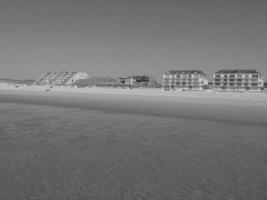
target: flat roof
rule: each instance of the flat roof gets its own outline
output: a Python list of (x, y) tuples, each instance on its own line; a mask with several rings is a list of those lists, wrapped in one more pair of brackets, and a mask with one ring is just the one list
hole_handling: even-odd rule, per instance
[(199, 70), (169, 70), (168, 73), (173, 74), (204, 74), (203, 71)]
[(129, 78), (148, 78), (148, 76), (146, 75), (132, 75), (134, 76), (129, 76)]
[(216, 74), (250, 74), (254, 73), (255, 75), (255, 73), (260, 74), (260, 73), (253, 69), (234, 69), (232, 70), (221, 70), (215, 73)]

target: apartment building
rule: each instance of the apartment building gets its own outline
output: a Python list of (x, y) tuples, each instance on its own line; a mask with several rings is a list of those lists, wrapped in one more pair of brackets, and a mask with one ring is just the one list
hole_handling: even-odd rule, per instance
[(171, 70), (168, 72), (163, 74), (162, 85), (163, 90), (202, 90), (208, 85), (208, 81), (204, 72), (200, 70)]
[(64, 71), (60, 72), (48, 72), (42, 75), (34, 81), (34, 84), (39, 85), (70, 85), (77, 81), (78, 80), (84, 79), (88, 79), (89, 77), (89, 75), (87, 73), (83, 72), (69, 72)]
[(258, 91), (262, 89), (264, 84), (263, 78), (261, 74), (255, 70), (221, 70), (213, 74), (213, 82), (212, 80), (214, 90), (228, 90), (243, 91), (247, 91), (251, 90), (254, 91)]

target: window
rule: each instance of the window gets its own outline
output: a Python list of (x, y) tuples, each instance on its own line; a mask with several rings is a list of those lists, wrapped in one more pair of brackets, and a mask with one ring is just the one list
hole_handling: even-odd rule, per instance
[(253, 74), (252, 77), (253, 78), (258, 78), (258, 75), (257, 74)]
[(235, 77), (235, 75), (231, 75), (228, 77), (233, 78)]

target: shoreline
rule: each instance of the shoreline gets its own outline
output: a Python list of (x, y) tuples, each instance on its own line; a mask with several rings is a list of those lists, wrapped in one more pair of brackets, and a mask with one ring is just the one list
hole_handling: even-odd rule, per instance
[(263, 126), (267, 126), (266, 120), (267, 116), (267, 95), (263, 93), (238, 93), (234, 94), (230, 93), (192, 92), (165, 92), (160, 90), (138, 89), (127, 90), (123, 89), (87, 88), (54, 88), (48, 92), (40, 88), (33, 88), (25, 87), (26, 89), (17, 88), (9, 89), (0, 89), (0, 103), (9, 103), (22, 104), (39, 105), (54, 106), (68, 108), (75, 108), (87, 110), (95, 110), (107, 112), (148, 115), (162, 117), (181, 118), (191, 120), (202, 120), (218, 122), (250, 125)]
[(253, 98), (253, 100), (257, 100), (261, 99), (263, 100), (267, 99), (267, 92), (258, 92), (256, 91), (244, 92), (214, 91), (210, 90), (206, 91), (164, 91), (160, 88), (136, 88), (132, 89), (124, 88), (120, 88), (98, 87), (91, 87), (79, 88), (59, 86), (54, 87), (50, 88), (49, 86), (22, 86), (16, 87), (12, 85), (0, 85), (0, 91), (8, 91), (27, 92), (25, 91), (32, 92), (39, 92), (62, 93), (85, 94), (94, 94), (127, 95), (131, 95), (152, 96), (156, 96), (179, 97), (186, 97), (184, 96), (193, 97), (197, 97), (199, 98), (208, 96), (210, 98), (221, 98), (225, 99), (244, 98)]

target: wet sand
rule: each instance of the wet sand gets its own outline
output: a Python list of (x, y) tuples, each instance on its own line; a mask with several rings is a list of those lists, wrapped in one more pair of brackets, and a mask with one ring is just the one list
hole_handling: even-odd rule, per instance
[(266, 199), (267, 174), (266, 170), (267, 136), (266, 132), (267, 106), (265, 96), (261, 94), (211, 94), (188, 92), (162, 95), (160, 91), (143, 96), (141, 91), (126, 91), (127, 94), (102, 92), (77, 92), (72, 93), (65, 90), (47, 92), (43, 91), (0, 90), (0, 199), (17, 199), (21, 200), (36, 199), (46, 200), (51, 199), (112, 199), (116, 200), (135, 199), (161, 200), (194, 199), (224, 199), (228, 200), (240, 199), (244, 200), (259, 199)]

